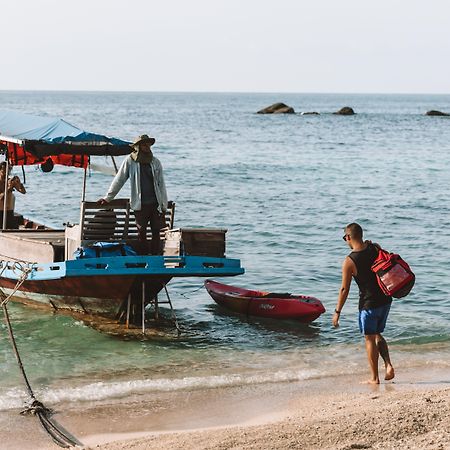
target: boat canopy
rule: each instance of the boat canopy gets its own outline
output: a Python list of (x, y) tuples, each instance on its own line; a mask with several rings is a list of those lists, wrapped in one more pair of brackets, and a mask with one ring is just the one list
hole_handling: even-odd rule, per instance
[(59, 118), (30, 115), (12, 111), (0, 110), (0, 148), (6, 155), (11, 165), (42, 164), (50, 158), (55, 164), (60, 164), (79, 167), (86, 167), (90, 156), (115, 156), (129, 154), (132, 150), (129, 142), (123, 140), (85, 131)]

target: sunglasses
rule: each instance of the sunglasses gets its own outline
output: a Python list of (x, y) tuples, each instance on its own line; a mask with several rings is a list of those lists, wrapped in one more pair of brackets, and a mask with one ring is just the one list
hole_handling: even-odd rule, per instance
[(346, 234), (343, 236), (343, 240), (345, 241), (349, 240), (347, 239), (351, 237), (350, 236), (349, 234)]

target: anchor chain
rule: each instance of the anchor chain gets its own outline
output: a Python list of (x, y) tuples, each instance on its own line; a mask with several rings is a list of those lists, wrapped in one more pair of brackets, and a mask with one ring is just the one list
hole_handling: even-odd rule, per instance
[(0, 304), (3, 310), (5, 322), (7, 327), (10, 340), (18, 365), (26, 386), (31, 402), (20, 414), (25, 415), (33, 415), (37, 416), (42, 426), (56, 444), (63, 448), (78, 447), (84, 446), (79, 440), (66, 430), (55, 420), (50, 416), (54, 413), (41, 402), (37, 400), (32, 389), (24, 369), (13, 332), (8, 310), (6, 305), (29, 276), (33, 269), (33, 265), (27, 264), (17, 261), (12, 262), (6, 261), (0, 261), (0, 278), (6, 269), (18, 270), (22, 272), (21, 276), (19, 277), (15, 286), (9, 295), (6, 295), (4, 291), (0, 288)]

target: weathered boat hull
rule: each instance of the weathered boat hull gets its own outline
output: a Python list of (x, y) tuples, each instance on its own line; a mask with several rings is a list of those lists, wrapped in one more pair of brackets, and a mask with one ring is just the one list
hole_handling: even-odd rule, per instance
[(281, 294), (272, 294), (265, 292), (250, 290), (227, 285), (210, 280), (205, 280), (205, 286), (208, 292), (216, 303), (227, 309), (241, 314), (276, 319), (289, 319), (307, 323), (316, 320), (325, 310), (323, 305), (317, 298), (299, 295)]
[(33, 264), (0, 261), (0, 289), (4, 296), (11, 295), (11, 299), (30, 305), (77, 313), (83, 313), (110, 319), (125, 321), (125, 317), (136, 323), (142, 320), (142, 309), (149, 304), (154, 302), (155, 297), (173, 277), (209, 276), (215, 273), (219, 276), (230, 276), (244, 273), (239, 261), (226, 258), (218, 258), (189, 256), (180, 258), (157, 256), (128, 256), (123, 257), (105, 257), (74, 260), (50, 264)]
[(132, 304), (142, 303), (142, 284), (145, 284), (145, 304), (163, 289), (164, 285), (170, 281), (171, 277), (163, 277), (130, 275), (132, 276), (96, 276), (92, 277), (88, 276), (71, 277), (53, 280), (25, 281), (15, 293), (13, 291), (16, 284), (16, 280), (0, 278), (0, 287), (7, 296), (13, 293), (12, 299), (28, 305), (49, 308), (56, 310), (64, 310), (93, 315), (99, 315), (106, 318), (117, 319), (124, 308), (130, 294), (132, 298)]

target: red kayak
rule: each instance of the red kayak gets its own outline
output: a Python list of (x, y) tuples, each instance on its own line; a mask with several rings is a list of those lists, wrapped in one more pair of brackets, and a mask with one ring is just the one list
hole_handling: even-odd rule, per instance
[(278, 319), (291, 319), (303, 322), (311, 322), (319, 317), (325, 310), (323, 304), (317, 298), (301, 295), (292, 295), (288, 293), (274, 293), (259, 291), (245, 289), (220, 283), (210, 280), (205, 280), (205, 288), (217, 304), (235, 312), (253, 316), (257, 316)]

